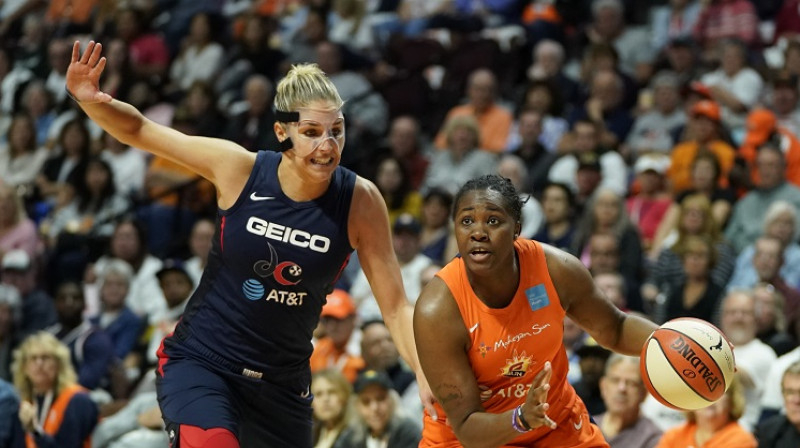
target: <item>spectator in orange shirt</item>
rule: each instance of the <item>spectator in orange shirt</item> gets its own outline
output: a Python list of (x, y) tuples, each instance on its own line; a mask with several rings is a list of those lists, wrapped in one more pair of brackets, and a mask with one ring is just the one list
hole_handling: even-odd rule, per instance
[(757, 150), (760, 146), (769, 140), (774, 139), (775, 143), (782, 151), (786, 161), (785, 174), (786, 180), (800, 187), (800, 140), (788, 130), (778, 124), (775, 114), (767, 109), (759, 108), (751, 111), (747, 119), (747, 134), (737, 154), (744, 159), (748, 165), (750, 174), (753, 184), (757, 184), (759, 177), (755, 161)]
[[(481, 136), (480, 148), (497, 154), (504, 151), (514, 118), (510, 112), (495, 102), (497, 83), (495, 75), (489, 69), (477, 69), (471, 73), (468, 81), (467, 92), (468, 103), (454, 107), (448, 113), (444, 123), (448, 123), (451, 118), (466, 115), (474, 116), (478, 122)], [(435, 145), (439, 150), (447, 147), (446, 138), (443, 127), (436, 136)]]
[(737, 423), (744, 410), (745, 399), (740, 378), (736, 376), (723, 397), (718, 401), (703, 409), (687, 412), (687, 424), (679, 426), (665, 432), (656, 448), (682, 448), (692, 446), (707, 448), (726, 448), (730, 447), (747, 448), (757, 448), (757, 442), (753, 435)]
[(354, 382), (359, 371), (365, 368), (365, 362), (360, 356), (348, 351), (348, 345), (355, 329), (356, 321), (356, 308), (348, 293), (340, 289), (336, 289), (326, 297), (327, 301), (321, 312), (321, 325), (325, 335), (317, 341), (310, 359), (310, 366), (312, 374), (327, 369), (334, 369), (339, 371), (347, 378), (350, 383)]
[(717, 185), (721, 187), (728, 187), (728, 175), (733, 166), (735, 157), (735, 150), (721, 138), (721, 114), (719, 104), (710, 100), (702, 100), (691, 107), (689, 124), (692, 128), (693, 139), (679, 144), (673, 149), (671, 156), (671, 164), (667, 174), (672, 186), (673, 192), (680, 192), (691, 187), (691, 166), (699, 152), (708, 151), (714, 154), (719, 162), (721, 170)]

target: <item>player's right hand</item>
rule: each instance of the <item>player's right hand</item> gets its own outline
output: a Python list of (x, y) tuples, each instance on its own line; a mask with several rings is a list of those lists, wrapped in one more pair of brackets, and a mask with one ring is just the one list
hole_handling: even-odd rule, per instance
[(549, 406), (547, 399), (550, 387), (549, 382), (552, 376), (552, 367), (550, 362), (546, 362), (544, 367), (534, 378), (530, 388), (525, 402), (521, 409), (522, 416), (532, 429), (542, 426), (546, 426), (552, 429), (556, 429), (556, 423), (548, 417), (547, 413)]
[(102, 48), (101, 44), (90, 41), (83, 55), (80, 54), (80, 44), (77, 40), (73, 45), (71, 62), (67, 70), (66, 77), (66, 88), (79, 103), (88, 103), (109, 102), (113, 97), (99, 90), (99, 79), (106, 65), (106, 58), (101, 56)]

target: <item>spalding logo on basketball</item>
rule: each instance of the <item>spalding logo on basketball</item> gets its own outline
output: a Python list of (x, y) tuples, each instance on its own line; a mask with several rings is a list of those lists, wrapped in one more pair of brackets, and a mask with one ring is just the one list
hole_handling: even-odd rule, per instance
[(691, 318), (678, 318), (665, 323), (650, 336), (643, 348), (640, 364), (643, 380), (650, 393), (661, 403), (672, 408), (682, 410), (692, 410), (706, 407), (722, 397), (733, 379), (735, 368), (734, 354), (727, 339), (721, 331), (711, 324), (702, 320)]

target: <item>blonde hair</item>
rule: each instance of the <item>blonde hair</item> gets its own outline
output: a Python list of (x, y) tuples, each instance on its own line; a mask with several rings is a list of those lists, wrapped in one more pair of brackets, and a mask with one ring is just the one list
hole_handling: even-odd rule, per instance
[(23, 221), (28, 218), (22, 199), (13, 186), (4, 183), (0, 180), (0, 199), (9, 198), (13, 203), (16, 211), (13, 215), (13, 224), (15, 225)]
[(446, 138), (446, 142), (448, 146), (452, 146), (452, 135), (455, 130), (463, 127), (470, 131), (473, 135), (474, 142), (473, 143), (473, 150), (479, 147), (481, 139), (479, 123), (474, 117), (466, 115), (462, 116), (456, 116), (451, 118), (445, 123), (443, 131)]
[(48, 332), (40, 331), (26, 338), (14, 353), (13, 362), (11, 368), (15, 387), (19, 393), (21, 400), (30, 401), (34, 398), (33, 387), (25, 372), (25, 365), (32, 351), (39, 349), (45, 353), (53, 356), (58, 364), (58, 370), (54, 392), (55, 397), (67, 387), (77, 383), (77, 375), (72, 364), (69, 348)]
[(335, 86), (323, 71), (315, 64), (298, 64), (293, 66), (285, 76), (278, 84), (274, 103), (277, 110), (288, 112), (295, 111), (299, 108), (307, 106), (316, 101), (323, 101), (332, 103), (338, 109), (345, 105)]
[[(338, 416), (331, 432), (340, 432), (354, 420), (354, 409), (352, 401), (353, 391), (352, 385), (343, 375), (340, 371), (333, 369), (326, 369), (312, 374), (312, 385), (316, 382), (323, 380), (328, 382), (342, 401), (343, 408)], [(318, 419), (312, 411), (312, 417), (313, 429), (312, 427), (313, 439), (316, 442), (319, 438), (322, 430), (326, 423)]]

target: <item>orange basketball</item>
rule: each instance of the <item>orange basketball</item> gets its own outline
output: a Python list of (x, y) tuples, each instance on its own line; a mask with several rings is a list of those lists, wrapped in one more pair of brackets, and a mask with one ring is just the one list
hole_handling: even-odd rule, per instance
[(692, 410), (706, 407), (722, 397), (733, 379), (735, 368), (734, 355), (728, 340), (722, 332), (710, 323), (694, 318), (679, 318), (666, 322), (649, 337), (642, 350), (640, 365), (643, 380), (650, 393), (661, 403), (672, 408), (682, 410)]

